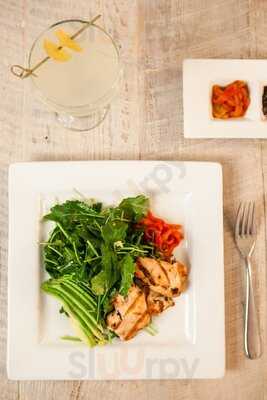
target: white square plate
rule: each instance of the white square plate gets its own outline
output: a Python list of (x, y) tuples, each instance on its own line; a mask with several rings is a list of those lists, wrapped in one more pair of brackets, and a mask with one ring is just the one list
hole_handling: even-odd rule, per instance
[[(262, 112), (262, 103), (263, 87), (267, 85), (267, 60), (241, 60), (235, 59), (231, 60), (209, 59), (186, 59), (183, 64), (183, 94), (184, 116), (184, 136), (188, 138), (267, 138), (267, 119)], [(217, 84), (223, 86), (236, 80), (243, 80), (247, 82), (250, 93), (250, 104), (244, 118), (230, 119), (225, 120), (212, 118), (212, 112), (211, 99), (212, 85)]]
[[(214, 163), (146, 161), (94, 161), (90, 162), (51, 162), (14, 164), (10, 166), (9, 177), (9, 252), (8, 281), (8, 351), (7, 364), (9, 379), (88, 379), (95, 380), (207, 378), (217, 378), (223, 376), (225, 367), (224, 296), (222, 189), (222, 176), (221, 165)], [(95, 198), (108, 204), (116, 204), (124, 197), (144, 193), (150, 196), (152, 211), (171, 222), (183, 223), (186, 237), (175, 255), (190, 266), (190, 284), (188, 290), (176, 300), (176, 306), (154, 319), (159, 332), (156, 336), (149, 336), (145, 331), (129, 342), (114, 341), (111, 345), (90, 349), (82, 345), (60, 340), (61, 335), (72, 334), (67, 318), (58, 312), (58, 302), (40, 291), (40, 284), (45, 278), (41, 261), (40, 242), (47, 233), (47, 228), (40, 218), (53, 203), (77, 196), (77, 191), (89, 197)]]

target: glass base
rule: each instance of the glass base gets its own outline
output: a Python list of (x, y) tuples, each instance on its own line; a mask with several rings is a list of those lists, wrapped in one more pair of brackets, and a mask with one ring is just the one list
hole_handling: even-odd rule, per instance
[(55, 112), (56, 119), (58, 122), (66, 128), (70, 130), (77, 131), (88, 131), (93, 129), (97, 127), (103, 122), (107, 115), (110, 109), (110, 105), (100, 110), (99, 110), (87, 116), (80, 117), (72, 116), (68, 114), (60, 113)]

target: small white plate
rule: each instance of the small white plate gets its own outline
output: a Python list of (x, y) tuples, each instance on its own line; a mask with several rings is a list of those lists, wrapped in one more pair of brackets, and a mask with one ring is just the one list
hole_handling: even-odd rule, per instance
[[(186, 59), (183, 64), (183, 94), (184, 116), (184, 136), (188, 138), (267, 138), (267, 119), (262, 112), (262, 103), (263, 87), (267, 85), (267, 60), (241, 60), (235, 59), (231, 60), (209, 59)], [(212, 114), (211, 97), (212, 86), (216, 84), (224, 86), (236, 80), (243, 80), (247, 82), (249, 89), (251, 102), (244, 118), (230, 119), (225, 120), (213, 118)]]
[[(223, 376), (225, 368), (224, 299), (222, 187), (222, 172), (219, 164), (209, 163), (146, 161), (95, 161), (91, 162), (54, 162), (14, 164), (10, 166), (9, 177), (9, 254), (8, 285), (8, 347), (7, 366), (9, 379), (89, 379), (93, 380), (217, 378)], [(188, 290), (176, 300), (176, 306), (154, 319), (159, 334), (153, 337), (143, 332), (127, 343), (115, 340), (111, 345), (90, 349), (83, 345), (61, 341), (60, 336), (73, 333), (66, 317), (58, 312), (59, 306), (56, 300), (40, 292), (40, 284), (45, 278), (41, 261), (40, 242), (47, 233), (47, 227), (40, 218), (55, 201), (61, 201), (71, 197), (77, 197), (77, 191), (89, 197), (95, 198), (108, 204), (117, 204), (123, 197), (144, 193), (150, 196), (152, 211), (171, 222), (184, 224), (186, 238), (175, 255), (190, 266), (190, 284)]]

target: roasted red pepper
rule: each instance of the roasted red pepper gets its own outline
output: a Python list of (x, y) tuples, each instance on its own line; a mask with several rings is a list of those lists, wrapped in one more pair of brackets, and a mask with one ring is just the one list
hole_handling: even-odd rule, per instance
[(250, 103), (249, 89), (247, 83), (243, 81), (237, 80), (224, 87), (216, 85), (212, 86), (212, 109), (213, 117), (223, 119), (243, 117), (247, 110)]
[(151, 212), (148, 212), (147, 216), (140, 221), (139, 225), (144, 227), (145, 238), (149, 243), (153, 243), (155, 246), (164, 256), (169, 257), (171, 256), (175, 247), (177, 247), (184, 237), (183, 234), (181, 225), (170, 224), (159, 218), (154, 216)]

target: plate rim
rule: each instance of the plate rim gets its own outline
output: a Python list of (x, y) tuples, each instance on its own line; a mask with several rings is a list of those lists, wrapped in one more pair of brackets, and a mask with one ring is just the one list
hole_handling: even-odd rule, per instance
[[(14, 173), (22, 168), (36, 168), (38, 165), (42, 167), (49, 164), (51, 166), (56, 165), (60, 167), (66, 164), (71, 165), (83, 165), (81, 166), (103, 163), (101, 164), (122, 163), (146, 163), (152, 165), (156, 163), (163, 163), (173, 164), (182, 163), (187, 165), (198, 166), (202, 165), (203, 168), (211, 167), (215, 169), (218, 179), (218, 187), (220, 202), (218, 205), (218, 209), (220, 214), (220, 221), (218, 221), (221, 239), (221, 258), (220, 262), (222, 270), (220, 272), (223, 278), (220, 289), (222, 299), (223, 299), (221, 306), (223, 332), (221, 340), (222, 349), (221, 360), (221, 367), (219, 372), (213, 376), (205, 371), (203, 375), (196, 376), (196, 378), (214, 378), (223, 377), (225, 370), (225, 327), (224, 304), (224, 274), (223, 251), (223, 203), (222, 194), (223, 190), (222, 181), (222, 168), (220, 164), (215, 162), (197, 161), (188, 161), (148, 160), (98, 160), (94, 161), (49, 161), (18, 163), (11, 164), (9, 168), (9, 232), (11, 227), (12, 200), (13, 192), (12, 185), (14, 177)], [(14, 352), (12, 355), (12, 339), (10, 335), (10, 322), (11, 312), (10, 305), (12, 302), (13, 290), (11, 290), (11, 282), (10, 278), (12, 277), (11, 271), (12, 267), (12, 247), (13, 245), (9, 235), (8, 252), (8, 327), (7, 368), (9, 379), (32, 379), (58, 379), (75, 379), (75, 377), (70, 378), (69, 376), (59, 377), (54, 378), (48, 374), (44, 374), (41, 376), (36, 376), (19, 374), (13, 371), (11, 362)], [(148, 377), (137, 376), (139, 377), (113, 378), (111, 379), (159, 379), (163, 377)], [(101, 378), (94, 377), (93, 380), (102, 380), (106, 378)], [(34, 351), (38, 351), (38, 345), (34, 347)], [(93, 378), (87, 377), (81, 379), (89, 380)], [(180, 379), (180, 377), (173, 377), (173, 379)], [(164, 379), (172, 379), (172, 377), (168, 377)]]

